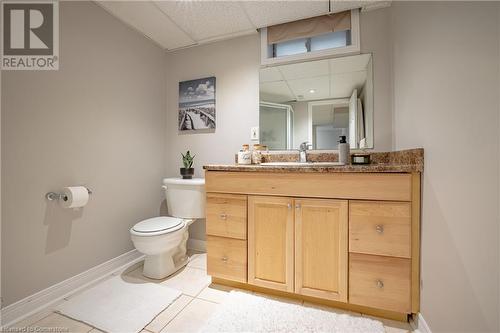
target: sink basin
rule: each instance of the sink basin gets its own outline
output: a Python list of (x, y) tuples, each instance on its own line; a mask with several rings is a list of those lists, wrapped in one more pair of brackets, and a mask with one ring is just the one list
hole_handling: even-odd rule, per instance
[(344, 165), (339, 162), (268, 162), (266, 163), (261, 163), (262, 166), (273, 166), (294, 167), (313, 167), (315, 166), (322, 167), (337, 166)]

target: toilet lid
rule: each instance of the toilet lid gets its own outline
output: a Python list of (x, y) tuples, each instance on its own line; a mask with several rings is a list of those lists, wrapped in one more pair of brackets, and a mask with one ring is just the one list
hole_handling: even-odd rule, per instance
[(153, 233), (163, 231), (167, 231), (173, 229), (178, 230), (180, 225), (181, 225), (183, 220), (179, 218), (164, 216), (160, 217), (157, 217), (144, 220), (138, 223), (132, 228), (134, 232), (143, 233)]

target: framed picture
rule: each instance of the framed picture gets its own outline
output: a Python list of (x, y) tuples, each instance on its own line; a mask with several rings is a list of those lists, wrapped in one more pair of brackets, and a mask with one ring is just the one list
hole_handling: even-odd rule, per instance
[(178, 127), (179, 131), (214, 131), (216, 126), (216, 77), (208, 77), (206, 78), (179, 82), (179, 94)]

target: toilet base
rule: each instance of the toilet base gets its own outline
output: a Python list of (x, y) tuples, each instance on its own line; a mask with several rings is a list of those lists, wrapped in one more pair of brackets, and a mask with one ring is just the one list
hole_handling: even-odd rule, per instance
[(155, 255), (146, 255), (143, 270), (143, 275), (152, 279), (163, 279), (173, 274), (183, 267), (188, 263), (189, 259), (186, 246), (188, 237), (188, 231), (187, 226), (193, 222), (187, 225), (180, 243), (179, 246), (172, 250), (167, 252)]
[(168, 252), (156, 255), (147, 255), (144, 262), (143, 275), (149, 278), (154, 279), (162, 279), (172, 274), (175, 270), (175, 265), (173, 261), (172, 254)]
[[(143, 275), (148, 278), (161, 280), (173, 274), (183, 267), (188, 263), (189, 259), (187, 255), (187, 242), (189, 235), (188, 228), (195, 220), (186, 218), (184, 228), (172, 234), (160, 235), (150, 237), (138, 236), (133, 234), (132, 239), (137, 250), (146, 254), (143, 270)], [(169, 247), (171, 250), (159, 253), (163, 249), (168, 249)], [(170, 247), (176, 244), (178, 245), (172, 248)]]

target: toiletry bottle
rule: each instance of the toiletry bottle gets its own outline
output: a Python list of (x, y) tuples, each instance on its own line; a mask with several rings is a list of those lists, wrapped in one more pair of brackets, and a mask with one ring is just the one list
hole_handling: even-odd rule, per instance
[(344, 165), (349, 164), (350, 158), (350, 149), (349, 145), (346, 141), (346, 136), (340, 136), (340, 140), (338, 145), (339, 157), (339, 162)]

